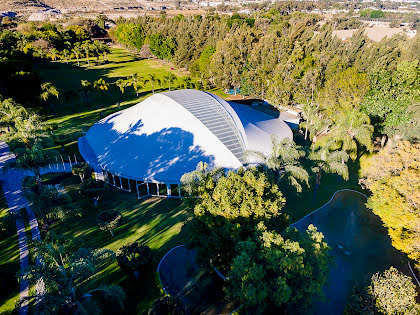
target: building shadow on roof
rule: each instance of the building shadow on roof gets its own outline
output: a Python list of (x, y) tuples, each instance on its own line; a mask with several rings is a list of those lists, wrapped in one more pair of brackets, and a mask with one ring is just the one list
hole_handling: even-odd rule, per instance
[(213, 155), (209, 155), (198, 146), (194, 144), (194, 134), (177, 127), (165, 128), (150, 134), (145, 133), (142, 129), (143, 124), (141, 120), (128, 127), (126, 132), (121, 132), (115, 129), (113, 119), (121, 113), (117, 113), (100, 121), (90, 129), (87, 135), (87, 139), (93, 151), (97, 156), (98, 163), (109, 172), (123, 177), (127, 177), (136, 179), (163, 182), (178, 182), (182, 175), (188, 172), (195, 170), (196, 166), (199, 162), (205, 162), (212, 166), (215, 159)]

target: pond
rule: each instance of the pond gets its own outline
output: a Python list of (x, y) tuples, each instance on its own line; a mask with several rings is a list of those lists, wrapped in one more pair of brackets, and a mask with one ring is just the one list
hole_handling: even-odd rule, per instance
[(158, 269), (159, 278), (163, 288), (167, 294), (178, 297), (185, 307), (187, 314), (204, 314), (209, 315), (226, 314), (238, 307), (238, 303), (225, 301), (223, 289), (224, 283), (222, 279), (212, 270), (204, 269), (199, 266), (197, 262), (197, 255), (195, 251), (181, 245), (172, 249), (164, 256), (159, 264)]
[(311, 224), (317, 227), (319, 231), (323, 233), (331, 249), (331, 254), (334, 258), (334, 263), (330, 271), (328, 282), (324, 288), (325, 299), (314, 303), (313, 310), (314, 314), (342, 314), (355, 281), (360, 281), (376, 272), (385, 270), (392, 266), (407, 274), (408, 272), (402, 263), (403, 255), (392, 247), (390, 239), (379, 218), (366, 208), (366, 195), (350, 190), (344, 190), (336, 193), (331, 200), (317, 211), (307, 216), (292, 225), (300, 230), (305, 230)]

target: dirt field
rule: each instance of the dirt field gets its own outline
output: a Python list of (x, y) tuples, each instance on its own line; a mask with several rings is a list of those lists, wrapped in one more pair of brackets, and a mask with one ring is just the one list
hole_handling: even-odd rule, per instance
[[(407, 34), (409, 37), (411, 34), (401, 27), (397, 28), (392, 28), (385, 26), (375, 26), (366, 28), (365, 33), (370, 40), (377, 42), (381, 41), (384, 37), (391, 37), (397, 34)], [(351, 29), (349, 30), (337, 30), (333, 31), (333, 34), (343, 40), (346, 40), (350, 38), (357, 29)]]

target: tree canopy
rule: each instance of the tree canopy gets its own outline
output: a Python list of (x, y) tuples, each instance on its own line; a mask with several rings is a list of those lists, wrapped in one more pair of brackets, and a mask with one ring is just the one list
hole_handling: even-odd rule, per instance
[(394, 247), (406, 253), (420, 265), (420, 149), (420, 144), (411, 144), (407, 141), (403, 141), (393, 146), (387, 146), (376, 155), (370, 159), (364, 175), (363, 182), (372, 193), (368, 200), (367, 205), (374, 213), (380, 217), (388, 231)]

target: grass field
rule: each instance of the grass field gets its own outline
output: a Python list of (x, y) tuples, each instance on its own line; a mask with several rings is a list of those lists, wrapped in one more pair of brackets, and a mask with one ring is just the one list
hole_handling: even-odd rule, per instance
[[(73, 155), (78, 153), (76, 140), (96, 122), (101, 119), (101, 115), (106, 116), (115, 112), (133, 105), (139, 102), (152, 94), (152, 86), (150, 82), (146, 83), (137, 96), (132, 87), (126, 87), (123, 94), (114, 82), (119, 79), (125, 79), (135, 73), (145, 78), (151, 73), (162, 81), (162, 86), (155, 86), (155, 92), (168, 91), (168, 84), (164, 82), (164, 76), (171, 72), (178, 77), (175, 88), (180, 84), (180, 79), (189, 74), (184, 70), (175, 68), (169, 63), (153, 59), (141, 59), (122, 48), (113, 47), (108, 55), (108, 64), (101, 60), (98, 64), (95, 58), (91, 58), (90, 68), (85, 59), (81, 59), (80, 67), (74, 59), (67, 64), (61, 61), (36, 63), (33, 70), (40, 76), (43, 82), (50, 82), (60, 90), (60, 97), (57, 101), (54, 97), (48, 105), (49, 111), (45, 115), (47, 124), (55, 127), (54, 136), (60, 138), (60, 145), (53, 148), (61, 150), (63, 154)], [(81, 80), (94, 81), (102, 77), (110, 85), (108, 91), (104, 91), (103, 96), (100, 92), (92, 90), (86, 93), (82, 90)], [(226, 96), (221, 90), (211, 90), (221, 96)]]
[[(50, 174), (43, 177), (46, 184), (54, 184), (59, 181), (79, 207), (83, 209), (83, 216), (71, 218), (53, 225), (48, 229), (56, 234), (65, 236), (73, 240), (74, 247), (107, 248), (116, 251), (123, 245), (136, 241), (148, 245), (153, 251), (153, 261), (137, 281), (133, 276), (122, 271), (114, 261), (98, 274), (97, 280), (103, 282), (120, 284), (123, 288), (127, 295), (125, 314), (144, 314), (152, 301), (161, 295), (155, 279), (155, 273), (158, 263), (165, 253), (173, 247), (182, 243), (183, 239), (180, 233), (182, 226), (188, 218), (188, 206), (176, 199), (149, 198), (138, 201), (135, 193), (131, 193), (115, 190), (108, 192), (95, 208), (90, 200), (81, 199), (78, 190), (80, 181), (78, 177), (67, 174)], [(98, 213), (106, 209), (117, 209), (123, 216), (121, 225), (114, 231), (115, 234), (113, 238), (109, 232), (100, 230), (96, 220)]]

